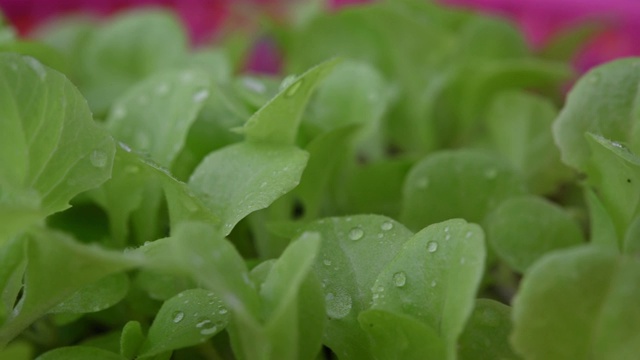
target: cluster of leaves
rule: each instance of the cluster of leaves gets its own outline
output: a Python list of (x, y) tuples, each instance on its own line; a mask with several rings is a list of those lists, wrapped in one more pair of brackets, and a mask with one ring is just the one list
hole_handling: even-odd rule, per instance
[(156, 11), (126, 13), (101, 24), (80, 19), (62, 21), (40, 33), (37, 43), (19, 40), (6, 24), (0, 30), (0, 358), (7, 359), (233, 359), (634, 359), (640, 352), (640, 186), (640, 59), (622, 59), (591, 71), (577, 82), (563, 105), (561, 87), (573, 74), (552, 48), (544, 56), (531, 53), (519, 32), (506, 21), (439, 7), (424, 1), (391, 1), (328, 14), (305, 7), (290, 24), (269, 27), (283, 51), (287, 72), (301, 75), (284, 77), (237, 74), (237, 46), (218, 46), (190, 51), (183, 31), (171, 13)]

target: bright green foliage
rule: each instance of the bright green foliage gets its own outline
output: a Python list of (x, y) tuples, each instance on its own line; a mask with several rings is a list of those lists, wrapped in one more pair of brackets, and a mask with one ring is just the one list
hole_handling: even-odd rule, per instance
[(420, 229), (430, 224), (453, 218), (463, 218), (469, 221), (479, 222), (502, 201), (512, 196), (523, 194), (525, 189), (522, 179), (511, 166), (500, 159), (483, 152), (467, 150), (437, 152), (416, 163), (406, 177), (403, 190), (403, 208), (401, 217), (404, 223), (414, 229)]
[(81, 67), (78, 71), (78, 81), (94, 112), (102, 114), (109, 108), (113, 101), (132, 85), (157, 71), (166, 70), (179, 65), (186, 56), (187, 41), (186, 36), (176, 17), (167, 12), (157, 10), (155, 11), (125, 13), (92, 33), (79, 54), (82, 60)]
[(298, 230), (319, 232), (323, 241), (314, 266), (314, 271), (322, 283), (326, 305), (326, 314), (329, 320), (324, 333), (324, 343), (338, 355), (358, 359), (372, 358), (369, 339), (361, 332), (357, 314), (370, 307), (372, 296), (372, 288), (378, 274), (388, 262), (392, 260), (401, 248), (402, 244), (413, 234), (403, 226), (387, 217), (368, 215), (350, 217), (330, 218), (316, 221)]
[(531, 196), (511, 198), (500, 204), (485, 221), (489, 241), (496, 252), (506, 263), (514, 269), (523, 273), (541, 257), (552, 251), (581, 244), (584, 240), (578, 224), (561, 208), (543, 199)]
[(362, 312), (358, 318), (363, 330), (368, 333), (374, 352), (374, 357), (381, 360), (392, 359), (442, 359), (447, 358), (444, 343), (435, 331), (427, 325), (410, 316), (398, 313), (375, 309), (371, 309)]
[(229, 233), (240, 220), (250, 213), (266, 207), (278, 198), (294, 188), (298, 183), (308, 158), (307, 152), (292, 146), (243, 142), (217, 151), (208, 156), (194, 172), (189, 181), (189, 185), (202, 201), (221, 220), (225, 236)]
[(106, 121), (107, 127), (116, 138), (136, 150), (147, 154), (158, 163), (166, 167), (170, 167), (183, 146), (188, 132), (203, 104), (209, 96), (209, 82), (206, 74), (197, 71), (185, 70), (181, 71), (157, 74), (138, 84), (121, 97), (116, 100)]
[(97, 312), (108, 308), (114, 305), (123, 299), (129, 290), (129, 279), (124, 273), (117, 273), (116, 274), (105, 277), (78, 290), (73, 295), (49, 310), (49, 313), (80, 313)]
[[(430, 226), (410, 238), (391, 262), (379, 274), (372, 289), (373, 308), (395, 312), (410, 316), (424, 323), (428, 328), (433, 329), (443, 343), (445, 358), (454, 360), (457, 340), (464, 327), (465, 322), (473, 309), (473, 300), (479, 284), (485, 258), (485, 250), (482, 230), (476, 224), (468, 224), (462, 220), (455, 219)], [(427, 357), (437, 358), (436, 353)], [(439, 346), (431, 346), (439, 351)]]
[[(94, 187), (108, 179), (113, 159), (114, 145), (108, 133), (93, 123), (86, 101), (63, 75), (45, 67), (33, 58), (10, 54), (0, 54), (0, 116), (2, 120), (2, 130), (0, 134), (0, 165), (3, 170), (0, 174), (0, 204), (2, 212), (11, 217), (6, 223), (16, 222), (26, 225), (33, 222), (38, 218), (67, 208), (69, 200), (79, 193)], [(20, 229), (15, 225), (5, 225), (0, 228), (7, 236)]]
[(37, 360), (77, 360), (90, 359), (88, 358), (99, 360), (126, 360), (127, 358), (114, 353), (92, 347), (84, 346), (76, 346), (72, 347), (64, 347), (53, 350), (37, 358)]
[(484, 299), (477, 299), (475, 305), (474, 309), (464, 330), (460, 338), (460, 345), (458, 349), (458, 358), (464, 360), (470, 360), (519, 359), (513, 351), (509, 342), (508, 338), (512, 328), (511, 321), (511, 308), (494, 300)]
[[(24, 272), (23, 295), (15, 306), (12, 313), (0, 329), (0, 344), (4, 344), (34, 321), (58, 304), (69, 298), (79, 297), (74, 292), (109, 275), (126, 270), (141, 264), (141, 259), (119, 253), (79, 244), (64, 234), (45, 229), (34, 228), (20, 239), (24, 244), (24, 251), (22, 255), (28, 260)], [(83, 306), (79, 304), (78, 311)], [(94, 305), (100, 307), (99, 303)]]
[(637, 285), (640, 280), (640, 264), (637, 258), (621, 256), (591, 247), (584, 247), (553, 254), (536, 263), (526, 275), (514, 303), (514, 329), (512, 340), (515, 350), (527, 359), (634, 359), (640, 350), (640, 313), (637, 300), (640, 293), (640, 289)]
[(619, 238), (623, 237), (626, 229), (634, 218), (640, 214), (640, 187), (636, 186), (640, 183), (640, 158), (619, 143), (591, 134), (586, 134), (591, 155), (586, 171), (588, 176), (587, 181), (597, 192), (602, 203), (612, 220)]
[(579, 170), (585, 171), (589, 157), (590, 149), (584, 133), (588, 132), (605, 137), (610, 140), (627, 144), (635, 152), (640, 151), (638, 117), (638, 84), (640, 80), (640, 59), (632, 58), (614, 61), (592, 70), (580, 79), (569, 93), (566, 104), (553, 126), (555, 138), (562, 155), (562, 160), (567, 164)]
[(121, 355), (129, 359), (134, 359), (145, 338), (143, 331), (139, 322), (135, 321), (130, 321), (123, 327), (122, 334), (120, 340), (120, 351)]
[(165, 302), (156, 317), (148, 332), (148, 336), (140, 348), (140, 356), (146, 357), (160, 353), (198, 344), (222, 331), (228, 323), (228, 310), (214, 293), (203, 289), (192, 289), (180, 293)]
[(254, 143), (270, 143), (286, 145), (294, 144), (302, 114), (311, 94), (318, 82), (324, 78), (340, 60), (334, 59), (314, 67), (299, 77), (294, 78), (284, 85), (282, 90), (262, 108), (253, 115), (242, 128), (242, 132), (246, 134), (247, 140)]
[(564, 87), (574, 81), (568, 54), (598, 27), (572, 29), (543, 51), (532, 51), (517, 27), (508, 21), (419, 0), (384, 1), (327, 12), (321, 0), (296, 6), (266, 30), (281, 50), (283, 73), (266, 74), (244, 71), (255, 36), (244, 30), (226, 32), (207, 45), (190, 48), (177, 16), (161, 10), (127, 12), (99, 21), (85, 17), (62, 19), (22, 40), (8, 24), (0, 23), (0, 359), (280, 360), (635, 359), (639, 353), (640, 211), (638, 59), (620, 60), (598, 67), (578, 81), (564, 103)]
[(548, 99), (523, 92), (507, 92), (496, 96), (488, 110), (487, 119), (487, 128), (493, 147), (512, 163), (522, 174), (532, 192), (544, 194), (556, 190), (560, 183), (570, 177), (571, 173), (560, 161), (560, 154), (554, 144), (550, 125), (558, 114), (553, 105)]

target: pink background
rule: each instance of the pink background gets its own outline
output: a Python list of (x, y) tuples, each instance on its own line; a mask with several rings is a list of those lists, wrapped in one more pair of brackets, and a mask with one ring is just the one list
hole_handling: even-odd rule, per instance
[[(640, 0), (441, 0), (441, 2), (507, 16), (515, 20), (521, 27), (534, 47), (541, 47), (549, 37), (559, 30), (588, 19), (597, 19), (607, 23), (607, 30), (595, 38), (577, 60), (578, 68), (585, 69), (614, 58), (640, 54)], [(252, 7), (274, 16), (282, 15), (285, 9), (293, 0), (57, 0), (0, 0), (0, 7), (9, 19), (14, 23), (21, 33), (26, 33), (39, 23), (60, 14), (82, 11), (105, 15), (127, 8), (149, 5), (159, 5), (175, 9), (184, 21), (195, 43), (199, 43), (205, 40), (218, 29), (229, 16), (231, 6)], [(338, 7), (367, 1), (365, 0), (330, 0), (331, 7)]]

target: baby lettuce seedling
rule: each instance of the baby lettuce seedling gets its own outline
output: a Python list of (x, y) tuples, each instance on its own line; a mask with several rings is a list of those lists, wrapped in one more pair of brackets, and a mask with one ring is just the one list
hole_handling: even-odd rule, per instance
[[(225, 42), (189, 50), (184, 31), (172, 13), (156, 10), (123, 13), (100, 23), (61, 19), (25, 46), (13, 35), (0, 38), (0, 358), (20, 360), (133, 359), (361, 360), (426, 359), (635, 359), (640, 353), (640, 157), (640, 58), (623, 59), (600, 66), (579, 78), (565, 99), (561, 90), (574, 76), (569, 64), (533, 53), (516, 27), (507, 21), (418, 1), (378, 2), (331, 13), (315, 12), (270, 29), (281, 51), (285, 73), (273, 75), (238, 74), (238, 53)], [(3, 23), (0, 34), (15, 34)]]

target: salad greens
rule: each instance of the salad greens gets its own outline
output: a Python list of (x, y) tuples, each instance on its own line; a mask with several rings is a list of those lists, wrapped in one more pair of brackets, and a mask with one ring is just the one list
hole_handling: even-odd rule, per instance
[[(17, 37), (8, 23), (0, 26), (0, 359), (99, 359), (279, 359), (635, 359), (640, 351), (640, 136), (640, 58), (621, 59), (594, 69), (576, 81), (565, 100), (561, 89), (576, 78), (561, 49), (534, 52), (510, 22), (416, 0), (381, 2), (330, 13), (315, 5), (297, 9), (289, 23), (269, 24), (268, 33), (279, 45), (286, 76), (244, 73), (238, 51), (252, 41), (249, 36), (192, 50), (175, 15), (162, 10), (128, 12), (102, 22), (81, 18), (60, 19), (26, 41)], [(587, 39), (582, 35), (556, 39), (573, 50)]]

